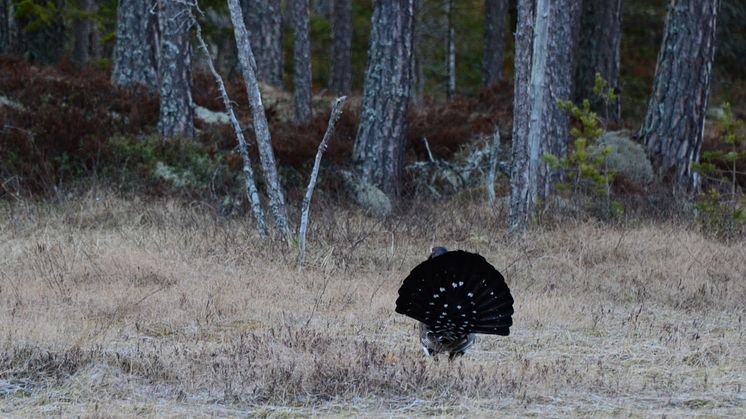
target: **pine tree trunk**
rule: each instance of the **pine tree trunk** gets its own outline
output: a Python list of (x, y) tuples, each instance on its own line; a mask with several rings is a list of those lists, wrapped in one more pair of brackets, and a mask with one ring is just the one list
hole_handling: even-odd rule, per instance
[(580, 102), (585, 99), (589, 99), (593, 110), (610, 121), (620, 122), (621, 102), (619, 99), (607, 108), (601, 99), (592, 92), (595, 81), (595, 74), (600, 73), (601, 77), (608, 82), (610, 87), (618, 91), (619, 79), (622, 10), (622, 0), (583, 1), (579, 38), (577, 52), (577, 63), (575, 73), (575, 89), (574, 97), (576, 102)]
[[(100, 59), (102, 55), (101, 34), (101, 30), (95, 20), (91, 19), (90, 18), (89, 40), (89, 60), (96, 60)], [(89, 12), (95, 16), (99, 14), (99, 6), (96, 0), (86, 0), (90, 2)]]
[[(92, 36), (95, 24), (89, 17), (86, 16), (78, 18), (73, 25), (73, 33), (74, 37), (72, 58), (74, 62), (80, 65), (88, 63), (91, 58), (91, 53), (94, 48), (92, 44), (93, 37)], [(95, 12), (96, 5), (94, 0), (80, 0), (79, 7), (81, 11), (89, 14)]]
[(154, 93), (158, 88), (158, 20), (157, 9), (151, 1), (133, 0), (119, 0), (117, 12), (116, 41), (113, 58), (112, 83), (121, 86), (130, 86), (134, 84), (142, 84)]
[[(573, 38), (578, 20), (576, 18), (579, 5), (576, 0), (538, 0), (532, 14), (531, 0), (520, 0), (518, 4), (518, 25), (516, 37), (516, 72), (514, 108), (513, 167), (511, 173), (511, 201), (510, 230), (515, 231), (525, 230), (536, 203), (546, 199), (554, 181), (542, 156), (549, 153), (561, 158), (566, 152), (566, 146), (569, 134), (568, 116), (556, 105), (559, 100), (569, 100), (571, 96), (573, 55)], [(525, 36), (532, 36), (530, 53), (525, 50), (529, 43)], [(525, 54), (530, 54), (530, 60)]]
[(361, 119), (353, 151), (353, 161), (360, 167), (364, 180), (379, 186), (390, 196), (397, 196), (400, 192), (400, 182), (405, 138), (407, 129), (406, 116), (412, 81), (412, 46), (414, 27), (414, 14), (415, 0), (374, 0), (368, 64), (365, 77)]
[(514, 74), (514, 100), (512, 142), (512, 163), (510, 180), (511, 192), (509, 220), (509, 230), (514, 233), (525, 231), (528, 225), (529, 218), (535, 204), (535, 186), (533, 192), (531, 185), (532, 171), (536, 170), (537, 162), (530, 159), (532, 152), (529, 148), (528, 137), (530, 113), (529, 86), (532, 64), (534, 13), (533, 0), (517, 0), (517, 21), (515, 35)]
[[(569, 141), (569, 118), (566, 112), (559, 108), (558, 101), (572, 101), (574, 59), (580, 13), (581, 0), (547, 0), (547, 4), (549, 30), (548, 43), (546, 52), (539, 52), (534, 46), (534, 54), (546, 54), (546, 67), (542, 69), (538, 67), (534, 70), (545, 74), (537, 76), (543, 80), (541, 86), (535, 85), (529, 96), (535, 99), (538, 95), (544, 97), (544, 103), (540, 105), (543, 113), (534, 115), (538, 117), (537, 124), (532, 123), (533, 130), (529, 133), (529, 141), (540, 141), (538, 184), (538, 192), (540, 201), (546, 201), (555, 183), (559, 180), (557, 174), (552, 174), (548, 165), (541, 160), (543, 155), (549, 153), (561, 158), (567, 154), (567, 145)], [(535, 140), (531, 138), (532, 134), (538, 136)], [(536, 19), (540, 19), (538, 11)], [(538, 111), (537, 107), (531, 108)]]
[(503, 76), (504, 52), (504, 38), (506, 17), (508, 12), (508, 0), (485, 0), (485, 23), (482, 78), (483, 85), (488, 86), (492, 85), (502, 80)]
[(350, 92), (352, 88), (352, 60), (351, 56), (352, 36), (352, 15), (351, 0), (333, 0), (332, 42), (331, 67), (331, 75), (330, 90), (336, 94), (346, 94)]
[(660, 174), (672, 173), (676, 193), (696, 191), (700, 180), (692, 168), (692, 163), (699, 162), (704, 130), (704, 118), (708, 100), (710, 79), (715, 47), (716, 22), (720, 0), (671, 0), (666, 19), (665, 31), (656, 66), (656, 74), (645, 120), (639, 135), (651, 154), (658, 160)]
[(455, 94), (456, 80), (456, 75), (455, 71), (456, 67), (455, 34), (453, 23), (453, 0), (446, 0), (444, 4), (445, 6), (446, 26), (447, 30), (446, 43), (446, 66), (447, 84), (446, 89), (447, 97), (450, 98)]
[(192, 92), (191, 26), (192, 22), (191, 13), (188, 5), (178, 0), (160, 0), (159, 7), (159, 20), (161, 39), (161, 49), (159, 58), (160, 102), (159, 131), (164, 137), (194, 137)]
[(256, 73), (258, 80), (276, 87), (283, 87), (283, 60), (282, 37), (282, 13), (281, 2), (276, 0), (241, 0), (245, 25), (248, 31), (256, 63)]
[(308, 0), (291, 0), (293, 28), (294, 30), (294, 87), (295, 109), (295, 123), (298, 125), (304, 125), (310, 122), (312, 115), (312, 90), (309, 30), (309, 7)]

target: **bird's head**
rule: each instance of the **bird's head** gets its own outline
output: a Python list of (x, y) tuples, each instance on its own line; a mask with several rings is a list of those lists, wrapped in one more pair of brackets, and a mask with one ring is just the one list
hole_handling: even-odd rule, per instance
[(431, 253), (429, 257), (429, 259), (436, 258), (434, 257), (440, 256), (448, 252), (448, 250), (444, 247), (440, 246), (436, 246), (431, 248)]

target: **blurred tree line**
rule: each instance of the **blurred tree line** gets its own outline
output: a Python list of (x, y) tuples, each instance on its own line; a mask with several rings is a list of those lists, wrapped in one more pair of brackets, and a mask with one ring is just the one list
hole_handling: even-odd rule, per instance
[[(20, 55), (33, 62), (48, 64), (64, 59), (76, 62), (93, 63), (110, 69), (115, 44), (117, 0), (0, 0), (0, 53)], [(667, 0), (625, 0), (622, 8), (623, 18), (621, 48), (622, 59), (621, 72), (622, 84), (635, 104), (647, 95), (662, 34)], [(482, 0), (461, 0), (453, 2), (450, 21), (455, 30), (456, 59), (456, 88), (459, 93), (472, 94), (478, 90), (484, 78), (482, 71), (486, 2)], [(445, 95), (447, 18), (443, 0), (420, 0), (417, 9), (417, 52), (420, 60), (418, 92), (438, 96)], [(746, 55), (746, 3), (739, 0), (723, 0), (719, 17), (716, 70), (741, 78), (746, 77), (746, 68), (742, 64), (742, 57)], [(311, 56), (314, 89), (319, 90), (329, 87), (331, 79), (330, 52), (332, 48), (333, 0), (310, 0), (310, 21)], [(219, 69), (230, 72), (236, 68), (235, 46), (225, 0), (206, 0), (198, 3), (205, 13), (200, 18), (205, 37), (218, 56)], [(359, 92), (362, 87), (368, 48), (372, 8), (371, 1), (351, 1), (351, 36), (352, 89)], [(293, 62), (292, 57), (293, 35), (286, 1), (273, 1), (282, 35), (281, 79), (285, 86), (292, 87)], [(510, 0), (507, 12), (508, 20), (503, 28), (505, 44), (504, 78), (512, 80), (512, 33), (515, 27), (515, 4)], [(249, 11), (251, 0), (244, 1)]]

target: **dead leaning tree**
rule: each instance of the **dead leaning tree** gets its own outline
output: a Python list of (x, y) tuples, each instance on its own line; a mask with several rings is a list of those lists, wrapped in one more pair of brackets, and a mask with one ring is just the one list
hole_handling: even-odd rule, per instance
[(345, 95), (336, 99), (333, 104), (330, 118), (325, 133), (321, 142), (318, 147), (313, 167), (304, 199), (302, 205), (301, 218), (299, 230), (299, 238), (300, 250), (298, 262), (299, 269), (302, 266), (305, 255), (305, 239), (308, 225), (309, 211), (310, 203), (317, 179), (321, 160), (323, 154), (326, 149), (334, 131), (335, 125), (341, 114), (341, 106), (347, 98)]
[(242, 130), (233, 110), (232, 104), (229, 98), (222, 78), (215, 68), (213, 61), (208, 48), (202, 36), (201, 25), (192, 17), (196, 31), (196, 37), (200, 48), (204, 52), (208, 66), (215, 79), (232, 126), (236, 134), (239, 151), (242, 159), (247, 195), (250, 204), (261, 236), (265, 238), (268, 234), (268, 229), (265, 220), (257, 188), (255, 182), (247, 145)]
[(245, 25), (242, 12), (238, 0), (228, 0), (229, 10), (233, 26), (241, 70), (249, 99), (255, 133), (260, 156), (260, 160), (267, 186), (267, 192), (269, 199), (269, 209), (274, 219), (277, 231), (284, 237), (288, 238), (290, 234), (285, 198), (280, 184), (274, 155), (271, 144), (271, 138), (258, 84), (256, 73), (256, 64), (250, 44), (248, 32)]
[[(235, 115), (222, 78), (215, 68), (213, 61), (201, 32), (201, 27), (192, 14), (192, 20), (196, 29), (196, 35), (199, 46), (205, 54), (209, 68), (215, 79), (232, 126), (236, 134), (239, 145), (239, 151), (242, 157), (247, 193), (260, 233), (264, 237), (269, 235), (255, 182), (247, 145), (239, 123)], [(341, 107), (347, 96), (342, 96), (334, 101), (328, 127), (318, 148), (306, 193), (303, 200), (299, 232), (300, 249), (299, 258), (299, 267), (302, 266), (305, 249), (305, 238), (308, 224), (310, 203), (317, 179), (322, 155), (326, 149), (333, 134), (335, 125), (341, 114)], [(273, 152), (269, 140), (269, 134), (258, 88), (258, 84), (254, 71), (250, 71), (247, 85), (255, 87), (256, 99), (260, 106), (256, 113), (260, 113), (266, 129), (266, 137), (261, 138), (257, 133), (257, 142), (260, 147), (268, 148), (269, 153)], [(245, 52), (248, 57), (248, 62), (254, 62), (249, 47)], [(229, 0), (232, 14), (236, 0)], [(282, 194), (281, 186), (278, 182), (273, 186)], [(240, 9), (236, 8), (239, 20), (241, 23)], [(289, 232), (289, 227), (285, 218), (285, 225)], [(276, 174), (276, 167), (273, 160), (273, 168)], [(245, 44), (248, 48), (248, 38)], [(286, 234), (286, 238), (290, 235)]]

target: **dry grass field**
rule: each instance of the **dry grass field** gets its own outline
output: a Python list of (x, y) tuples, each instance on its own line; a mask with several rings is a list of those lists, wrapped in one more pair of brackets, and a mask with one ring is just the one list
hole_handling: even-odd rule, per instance
[[(259, 239), (249, 218), (220, 219), (207, 205), (170, 200), (126, 201), (113, 195), (89, 193), (60, 203), (0, 202), (0, 416), (308, 416), (414, 416), (419, 415), (496, 416), (746, 416), (746, 242), (724, 243), (705, 237), (694, 227), (669, 223), (631, 222), (621, 226), (569, 221), (537, 228), (519, 240), (503, 237), (505, 214), (458, 198), (433, 208), (408, 208), (404, 214), (383, 221), (327, 204), (314, 204), (305, 269), (296, 269), (296, 249), (281, 243), (267, 244)], [(472, 352), (456, 360), (425, 358), (418, 345), (414, 321), (393, 312), (398, 287), (411, 268), (424, 259), (433, 243), (481, 253), (504, 274), (516, 300), (513, 329), (510, 337), (480, 336)]]

